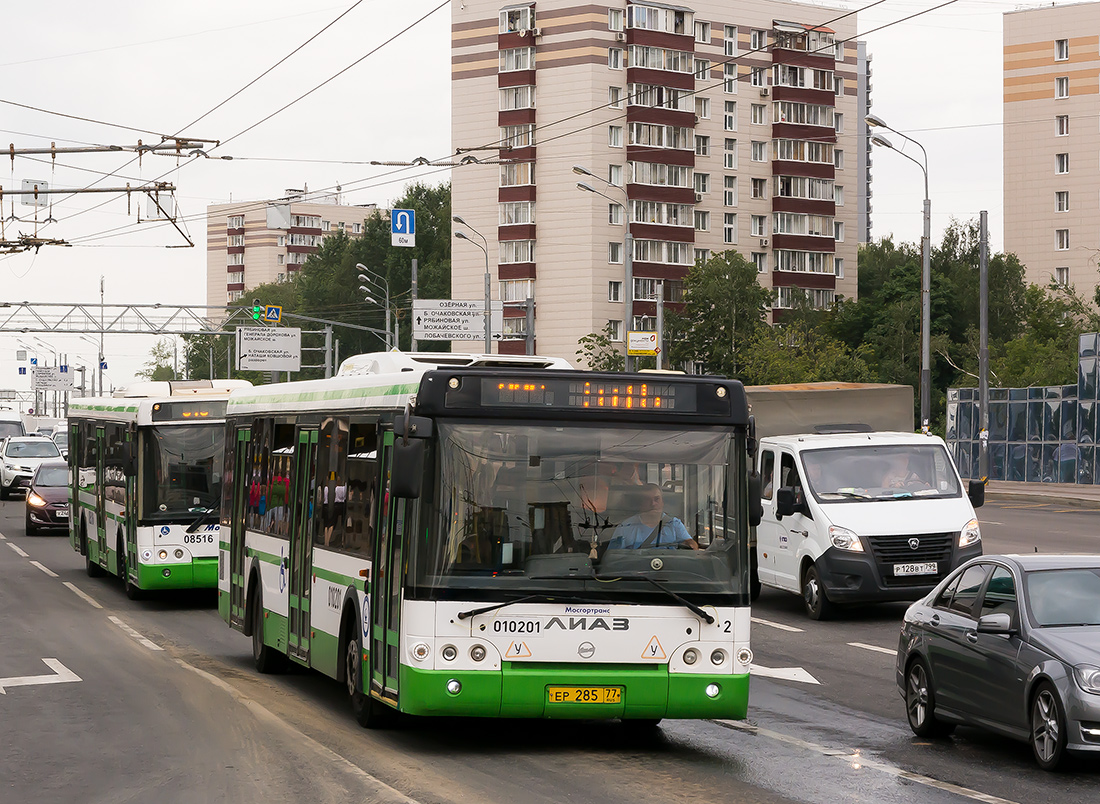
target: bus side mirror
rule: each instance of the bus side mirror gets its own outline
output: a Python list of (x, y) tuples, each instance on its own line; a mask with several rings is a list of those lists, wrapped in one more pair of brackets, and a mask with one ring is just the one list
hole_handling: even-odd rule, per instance
[(761, 474), (755, 470), (749, 473), (748, 480), (748, 508), (749, 522), (750, 526), (755, 527), (759, 525), (762, 519), (763, 514)]
[(391, 484), (392, 494), (397, 497), (414, 499), (419, 497), (421, 493), (426, 447), (425, 441), (418, 438), (409, 439), (407, 443), (401, 438), (397, 438), (393, 446)]
[(984, 503), (985, 493), (985, 485), (982, 479), (971, 479), (968, 484), (968, 496), (974, 509), (981, 507)]
[(136, 443), (132, 441), (124, 443), (122, 459), (123, 463), (122, 469), (125, 476), (136, 476), (137, 468)]
[(790, 516), (794, 514), (796, 510), (796, 497), (794, 489), (788, 486), (776, 490), (776, 499), (775, 506), (776, 518), (780, 519), (784, 516)]

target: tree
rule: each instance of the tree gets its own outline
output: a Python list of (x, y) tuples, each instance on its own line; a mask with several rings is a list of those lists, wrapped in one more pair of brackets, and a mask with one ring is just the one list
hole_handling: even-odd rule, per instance
[(598, 371), (617, 372), (624, 371), (625, 361), (621, 346), (612, 341), (613, 332), (610, 321), (600, 333), (591, 333), (580, 338), (577, 344), (581, 347), (576, 352), (576, 356), (581, 364), (592, 370)]
[(166, 337), (157, 341), (152, 348), (150, 354), (150, 359), (141, 370), (135, 372), (135, 376), (150, 381), (168, 381), (177, 379), (175, 370), (176, 358), (176, 350), (174, 338)]

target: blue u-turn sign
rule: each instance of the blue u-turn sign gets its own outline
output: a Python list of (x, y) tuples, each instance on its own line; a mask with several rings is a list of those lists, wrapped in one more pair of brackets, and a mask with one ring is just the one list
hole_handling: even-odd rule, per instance
[(415, 247), (415, 211), (410, 209), (393, 209), (391, 213), (391, 237), (393, 246)]

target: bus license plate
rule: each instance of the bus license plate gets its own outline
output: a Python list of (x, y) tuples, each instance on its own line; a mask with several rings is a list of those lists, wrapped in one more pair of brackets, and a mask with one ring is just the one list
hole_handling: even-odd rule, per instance
[(548, 703), (609, 703), (614, 704), (621, 703), (622, 689), (618, 687), (602, 686), (550, 686), (548, 690)]
[(929, 575), (937, 574), (938, 566), (937, 562), (925, 562), (923, 563), (917, 563), (895, 564), (893, 568), (894, 574), (896, 576)]

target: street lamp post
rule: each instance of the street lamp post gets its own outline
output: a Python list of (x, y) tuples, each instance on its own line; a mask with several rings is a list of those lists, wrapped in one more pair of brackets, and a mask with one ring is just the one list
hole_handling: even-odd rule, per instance
[(482, 245), (470, 238), (462, 231), (455, 231), (455, 237), (471, 243), (483, 251), (485, 259), (484, 285), (485, 345), (485, 354), (491, 354), (491, 343), (492, 330), (491, 319), (491, 278), (489, 270), (489, 262), (487, 240), (483, 235), (460, 216), (455, 215), (451, 217), (454, 222), (466, 226), (481, 239)]
[[(389, 284), (387, 280), (361, 263), (357, 263), (356, 267), (365, 273), (358, 274), (358, 279), (365, 284), (359, 286), (359, 290), (366, 294), (365, 301), (384, 307), (385, 315), (385, 341), (387, 350), (397, 346), (396, 334), (391, 343), (390, 314), (391, 310)], [(380, 303), (370, 295), (378, 292), (365, 283), (372, 283), (382, 290), (384, 295), (384, 301)], [(396, 314), (394, 320), (396, 326)]]
[[(634, 362), (629, 352), (629, 332), (633, 327), (633, 301), (634, 297), (632, 256), (633, 248), (633, 239), (630, 229), (630, 213), (627, 204), (606, 195), (585, 182), (577, 182), (577, 188), (587, 192), (591, 192), (617, 204), (623, 209), (625, 230), (623, 243), (625, 284), (624, 291), (624, 315), (627, 341), (624, 352), (624, 371), (629, 372), (634, 370)], [(582, 166), (574, 165), (572, 169), (574, 173), (596, 179), (608, 186), (622, 192), (624, 201), (629, 201), (625, 189), (601, 178)], [(662, 339), (662, 333), (658, 332), (658, 340)]]
[(916, 145), (922, 152), (923, 162), (898, 149), (886, 138), (877, 134), (871, 136), (870, 141), (874, 144), (894, 150), (920, 167), (924, 177), (923, 227), (922, 252), (921, 303), (921, 362), (920, 389), (920, 414), (922, 431), (927, 432), (930, 424), (931, 373), (930, 360), (930, 240), (931, 233), (929, 188), (927, 152), (919, 142), (892, 128), (875, 115), (868, 115), (864, 118), (869, 126), (885, 128), (898, 134)]

